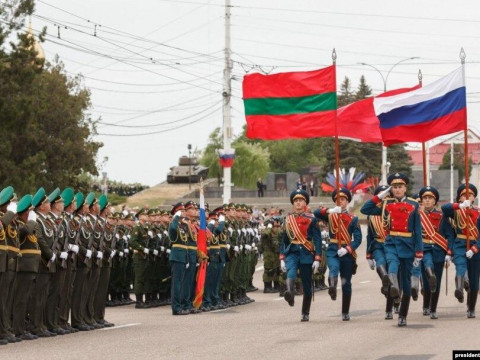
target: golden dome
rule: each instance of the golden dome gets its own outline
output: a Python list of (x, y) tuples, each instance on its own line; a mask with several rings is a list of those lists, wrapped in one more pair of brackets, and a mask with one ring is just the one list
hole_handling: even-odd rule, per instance
[(43, 49), (40, 44), (35, 37), (33, 33), (31, 22), (31, 20), (30, 19), (27, 32), (27, 36), (33, 38), (33, 48), (37, 54), (37, 58), (40, 59), (45, 59), (45, 54)]

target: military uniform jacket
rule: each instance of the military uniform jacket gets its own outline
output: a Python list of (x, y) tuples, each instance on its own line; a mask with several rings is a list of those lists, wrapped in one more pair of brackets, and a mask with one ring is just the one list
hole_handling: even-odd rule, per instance
[(7, 267), (8, 271), (16, 272), (17, 260), (19, 256), (19, 252), (18, 229), (16, 219), (12, 219), (9, 224), (5, 226), (5, 231), (7, 250)]
[(454, 227), (454, 242), (458, 244), (466, 245), (467, 233), (469, 238), (471, 246), (475, 246), (472, 250), (476, 253), (478, 248), (477, 242), (479, 237), (480, 219), (480, 209), (475, 206), (465, 209), (460, 209), (460, 208), (458, 203), (448, 203), (441, 206), (444, 215), (452, 220)]
[[(68, 244), (75, 245), (79, 245), (76, 244), (77, 234), (79, 230), (79, 222), (78, 224), (72, 214), (65, 213), (62, 221), (62, 225), (65, 231), (64, 245), (64, 249), (68, 250)], [(75, 269), (77, 264), (77, 255), (72, 251), (68, 251), (68, 256), (67, 260), (71, 265), (72, 269)]]
[[(433, 261), (438, 263), (443, 262), (447, 253), (451, 256), (452, 252), (454, 239), (454, 234), (453, 229), (447, 217), (438, 209), (435, 208), (430, 211), (420, 210), (421, 217), (425, 216), (422, 220), (422, 235), (424, 251), (431, 251), (433, 254)], [(426, 223), (424, 226), (424, 220)]]
[[(79, 248), (79, 253), (77, 259), (77, 267), (82, 268), (86, 267), (90, 269), (92, 265), (92, 260), (94, 257), (93, 250), (90, 258), (86, 258), (87, 250), (91, 250), (93, 239), (93, 230), (96, 225), (96, 219), (89, 215), (87, 215), (82, 223), (82, 225), (79, 230), (80, 232), (78, 244)], [(81, 219), (76, 217), (75, 220), (80, 224)]]
[(49, 217), (55, 226), (55, 237), (57, 238), (57, 242), (54, 251), (56, 255), (56, 261), (55, 259), (57, 269), (60, 269), (62, 266), (62, 259), (59, 257), (61, 252), (67, 251), (68, 241), (66, 246), (65, 243), (67, 235), (65, 226), (65, 222), (62, 217), (58, 217), (53, 213), (49, 213)]
[(214, 234), (215, 229), (213, 224), (208, 224), (207, 227), (206, 231), (207, 245), (207, 249), (208, 257), (210, 262), (220, 262), (220, 248), (219, 239), (218, 235)]
[(276, 237), (277, 234), (275, 233), (274, 228), (267, 228), (262, 232), (261, 236), (261, 240), (258, 247), (260, 253), (262, 253), (269, 252), (274, 253), (278, 252), (278, 249), (279, 245), (277, 240)]
[(144, 249), (149, 247), (150, 238), (148, 235), (148, 227), (140, 224), (138, 224), (132, 229), (131, 233), (130, 244), (129, 242), (131, 248), (134, 249), (134, 259), (139, 260), (146, 260), (146, 254), (144, 253)]
[[(304, 213), (298, 214), (290, 214), (294, 218), (287, 217), (285, 220), (284, 229), (280, 243), (279, 250), (280, 258), (283, 259), (291, 253), (298, 253), (300, 256), (300, 264), (312, 264), (314, 260), (320, 260), (321, 258), (322, 249), (321, 236), (318, 225), (318, 220), (312, 215)], [(313, 254), (301, 244), (299, 240), (291, 230), (291, 226), (289, 223), (289, 219), (293, 219), (302, 235), (310, 244), (314, 250), (314, 254)]]
[(41, 259), (41, 251), (39, 247), (35, 233), (36, 222), (31, 220), (24, 224), (20, 219), (16, 219), (19, 227), (18, 229), (20, 252), (21, 256), (17, 259), (17, 272), (31, 272), (36, 273), (38, 272)]
[(400, 200), (390, 198), (382, 200), (375, 196), (373, 198), (365, 202), (360, 211), (366, 215), (380, 215), (386, 218), (386, 228), (389, 232), (385, 241), (385, 245), (394, 245), (397, 251), (399, 258), (410, 258), (417, 257), (421, 258), (423, 255), (423, 249), (422, 232), (419, 212), (418, 211), (419, 204), (413, 199), (406, 197)]
[(103, 251), (102, 267), (112, 267), (111, 255), (117, 240), (116, 236), (117, 229), (115, 229), (115, 226), (107, 223), (105, 223), (103, 234), (103, 240), (102, 253)]
[(367, 229), (367, 236), (366, 259), (372, 259), (373, 251), (378, 249), (383, 250), (386, 237), (388, 233), (387, 229), (385, 228), (385, 224), (382, 216), (372, 215), (367, 217), (368, 226)]
[(50, 260), (55, 252), (52, 250), (55, 239), (56, 232), (55, 225), (50, 218), (40, 213), (37, 213), (37, 217), (35, 229), (34, 231), (41, 251), (41, 259), (38, 273), (56, 273), (56, 265), (55, 261), (50, 264)]
[(225, 221), (220, 221), (214, 229), (213, 233), (218, 239), (220, 250), (219, 254), (221, 263), (226, 263), (228, 260), (227, 252), (228, 242), (228, 230), (227, 230), (225, 225)]
[(8, 244), (7, 235), (8, 227), (12, 224), (15, 213), (8, 211), (5, 213), (0, 213), (0, 269), (0, 273), (7, 271), (8, 259)]
[(191, 230), (190, 231), (190, 226), (186, 221), (182, 220), (179, 216), (175, 216), (172, 220), (169, 226), (169, 235), (171, 242), (171, 252), (169, 258), (170, 261), (175, 261), (185, 263), (189, 262), (188, 250), (196, 252), (196, 246), (189, 249), (189, 238)]

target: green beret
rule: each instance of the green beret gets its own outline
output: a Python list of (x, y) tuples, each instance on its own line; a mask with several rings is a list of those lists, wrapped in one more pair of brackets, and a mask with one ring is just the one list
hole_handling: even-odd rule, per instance
[(29, 193), (21, 198), (17, 205), (17, 213), (21, 213), (32, 208), (32, 197)]
[(134, 214), (133, 213), (129, 213), (129, 214), (125, 216), (125, 220), (135, 220)]
[(61, 196), (64, 202), (64, 206), (67, 207), (71, 204), (74, 198), (74, 190), (71, 188), (65, 188), (61, 194), (60, 196)]
[(33, 197), (32, 202), (32, 204), (35, 208), (43, 204), (48, 201), (48, 197), (47, 196), (44, 188), (42, 187), (40, 188), (39, 188)]
[(148, 210), (144, 208), (142, 208), (134, 215), (138, 218), (141, 215), (146, 215), (148, 214)]
[(14, 190), (12, 186), (9, 186), (5, 188), (0, 192), (0, 206), (1, 206), (5, 204), (11, 200), (14, 196)]
[(102, 211), (109, 205), (107, 197), (105, 194), (103, 194), (99, 197), (98, 202), (100, 207), (100, 211)]
[(112, 214), (111, 213), (111, 217), (114, 219), (119, 220), (117, 219), (122, 219), (123, 217), (121, 212), (116, 212)]
[(79, 192), (76, 194), (75, 195), (76, 207), (75, 211), (79, 210), (84, 204), (85, 199), (83, 193)]
[(64, 200), (63, 199), (60, 195), (60, 190), (58, 187), (53, 191), (52, 192), (48, 197), (49, 202), (52, 203), (60, 201)]
[(85, 199), (85, 203), (90, 207), (96, 203), (95, 193), (94, 192), (90, 192), (86, 197)]
[(158, 214), (158, 210), (154, 208), (147, 211), (148, 216), (149, 215), (152, 215), (153, 216)]

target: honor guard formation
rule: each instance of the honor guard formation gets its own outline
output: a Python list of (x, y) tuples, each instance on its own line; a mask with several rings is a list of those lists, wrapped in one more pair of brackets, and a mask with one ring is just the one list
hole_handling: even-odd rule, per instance
[[(292, 212), (284, 217), (273, 208), (265, 219), (252, 215), (252, 209), (246, 205), (230, 203), (210, 210), (205, 203), (207, 255), (197, 250), (197, 237), (200, 231), (199, 207), (195, 201), (174, 204), (171, 209), (142, 209), (137, 212), (115, 212), (105, 195), (75, 193), (72, 188), (56, 189), (48, 195), (42, 187), (33, 195), (28, 194), (19, 199), (10, 185), (0, 191), (0, 345), (114, 326), (105, 319), (105, 307), (133, 304), (139, 309), (170, 305), (173, 315), (196, 314), (254, 302), (246, 293), (255, 290), (252, 281), (259, 255), (264, 257), (264, 293), (278, 293), (293, 307), (296, 295), (302, 294), (301, 321), (308, 321), (314, 291), (326, 290), (333, 301), (337, 301), (337, 286), (341, 286), (341, 319), (349, 322), (352, 297), (352, 276), (356, 274), (359, 247), (363, 237), (358, 218), (347, 210), (353, 196), (347, 188), (336, 189), (331, 196), (335, 206), (309, 210), (310, 195), (301, 188), (290, 193)], [(385, 297), (385, 320), (393, 319), (393, 313), (398, 311), (398, 326), (406, 326), (410, 300), (423, 296), (423, 315), (436, 319), (443, 270), (455, 263), (455, 299), (467, 305), (467, 318), (474, 318), (479, 286), (480, 258), (478, 246), (480, 209), (472, 205), (478, 193), (476, 186), (463, 184), (457, 190), (456, 202), (438, 208), (439, 192), (432, 186), (422, 187), (416, 200), (406, 196), (409, 178), (399, 172), (388, 176), (388, 185), (377, 186), (372, 198), (364, 203), (360, 211), (367, 216), (366, 259), (369, 267), (377, 272), (380, 280), (380, 294)], [(200, 261), (208, 261), (202, 306), (193, 307), (197, 269)], [(328, 266), (328, 287), (324, 282)], [(135, 301), (129, 298), (133, 289)]]

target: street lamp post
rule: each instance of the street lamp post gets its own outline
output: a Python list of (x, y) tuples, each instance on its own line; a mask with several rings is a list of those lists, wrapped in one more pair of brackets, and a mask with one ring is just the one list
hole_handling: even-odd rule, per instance
[[(359, 63), (361, 65), (368, 66), (372, 68), (379, 73), (382, 79), (383, 83), (383, 92), (387, 92), (387, 81), (390, 74), (393, 69), (398, 65), (406, 61), (417, 59), (420, 57), (410, 57), (401, 60), (391, 66), (385, 77), (380, 69), (374, 66), (363, 62)], [(384, 146), (382, 146), (382, 158), (381, 175), (382, 173), (381, 180), (381, 184), (387, 184), (387, 177), (388, 169), (390, 165), (387, 161), (387, 148)]]
[(189, 190), (191, 190), (191, 152), (192, 146), (191, 144), (187, 144), (189, 145), (187, 146), (189, 155), (188, 154), (189, 162), (189, 178), (188, 176), (189, 182)]

